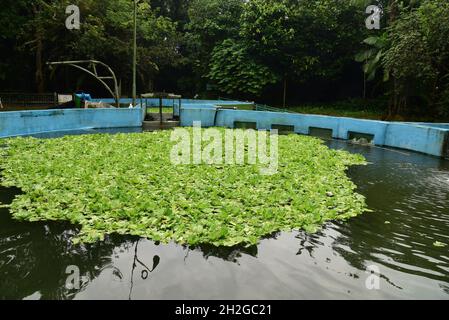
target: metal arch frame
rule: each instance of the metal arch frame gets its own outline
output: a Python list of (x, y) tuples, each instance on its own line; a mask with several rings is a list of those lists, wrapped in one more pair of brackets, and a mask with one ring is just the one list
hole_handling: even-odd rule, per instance
[[(47, 65), (52, 66), (63, 65), (67, 65), (75, 68), (87, 73), (95, 78), (102, 83), (105, 88), (107, 89), (114, 99), (116, 103), (116, 107), (119, 108), (120, 106), (120, 97), (117, 79), (115, 74), (113, 70), (106, 64), (100, 61), (94, 60), (80, 60), (78, 61), (67, 61), (47, 62)], [(110, 74), (110, 76), (99, 76), (97, 70), (96, 65), (100, 65), (106, 68), (106, 69)], [(114, 88), (114, 92), (110, 87), (104, 80), (113, 80)], [(88, 64), (93, 70), (92, 71), (87, 68), (80, 66)]]

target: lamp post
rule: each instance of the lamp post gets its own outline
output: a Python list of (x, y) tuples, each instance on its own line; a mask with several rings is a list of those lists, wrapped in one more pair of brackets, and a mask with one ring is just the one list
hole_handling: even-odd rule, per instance
[(134, 0), (134, 24), (133, 45), (133, 79), (132, 98), (132, 102), (133, 108), (136, 104), (137, 93), (136, 84), (136, 74), (137, 54), (137, 0)]

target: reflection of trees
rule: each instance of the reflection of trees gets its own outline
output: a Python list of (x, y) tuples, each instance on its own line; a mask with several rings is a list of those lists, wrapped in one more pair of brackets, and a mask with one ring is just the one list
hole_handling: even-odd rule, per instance
[(75, 135), (98, 134), (106, 134), (129, 133), (141, 133), (143, 128), (137, 127), (135, 128), (122, 128), (88, 129), (80, 130), (64, 131), (41, 133), (30, 135), (33, 137), (44, 139), (50, 139), (64, 137), (70, 135)]
[(71, 226), (60, 224), (46, 224), (40, 223), (36, 224), (22, 223), (20, 227), (16, 222), (14, 227), (3, 231), (0, 240), (0, 271), (1, 275), (0, 282), (0, 297), (3, 299), (7, 298), (22, 299), (36, 292), (41, 294), (42, 299), (70, 299), (76, 292), (66, 289), (65, 283), (68, 276), (65, 272), (67, 267), (71, 265), (78, 266), (82, 273), (81, 275), (93, 279), (100, 273), (104, 266), (111, 262), (110, 258), (113, 248), (117, 245), (107, 240), (103, 242), (87, 246), (73, 246), (70, 240), (75, 233)]
[[(244, 245), (239, 245), (231, 247), (218, 247), (211, 245), (204, 244), (190, 249), (196, 249), (200, 250), (203, 254), (204, 258), (207, 259), (210, 257), (215, 257), (231, 262), (238, 263), (238, 259), (244, 254), (254, 257), (257, 257), (258, 253), (258, 249), (257, 245), (246, 246)], [(276, 239), (280, 234), (280, 232), (273, 232), (273, 233), (263, 237), (261, 240), (268, 239)], [(188, 257), (189, 249), (188, 245), (183, 247), (188, 250), (187, 251), (186, 259)]]
[[(394, 270), (436, 280), (448, 281), (447, 273), (438, 267), (443, 264), (447, 269), (449, 265), (440, 258), (442, 250), (433, 246), (437, 234), (447, 235), (449, 224), (440, 220), (449, 218), (449, 213), (446, 208), (444, 213), (439, 209), (435, 195), (418, 182), (411, 180), (400, 173), (396, 177), (390, 174), (390, 180), (380, 183), (376, 187), (367, 189), (370, 208), (375, 212), (363, 215), (345, 223), (336, 223), (340, 235), (335, 241), (333, 246), (335, 251), (339, 252), (349, 263), (360, 270), (364, 270), (366, 261), (371, 261), (380, 265), (384, 265)], [(432, 218), (439, 210), (441, 214), (437, 221)], [(402, 186), (400, 192), (395, 192), (397, 184)], [(341, 245), (348, 246), (352, 251), (344, 250)], [(377, 199), (373, 194), (377, 192)]]
[(160, 258), (157, 254), (153, 258), (153, 265), (151, 269), (144, 263), (138, 258), (138, 246), (141, 239), (140, 239), (136, 241), (135, 242), (134, 257), (133, 261), (131, 274), (130, 287), (129, 300), (133, 299), (132, 298), (132, 293), (134, 285), (134, 274), (135, 270), (138, 265), (142, 268), (141, 273), (140, 275), (142, 280), (147, 280), (150, 273), (152, 273), (160, 263)]
[[(113, 249), (119, 242), (108, 239), (104, 242), (83, 246), (76, 246), (71, 243), (71, 239), (77, 232), (76, 227), (65, 222), (45, 223), (33, 223), (13, 221), (7, 209), (0, 209), (0, 299), (22, 299), (38, 291), (43, 299), (71, 299), (76, 292), (66, 289), (66, 280), (68, 276), (65, 272), (68, 266), (72, 265), (80, 267), (82, 275), (92, 279), (96, 277), (106, 265), (110, 264)], [(0, 193), (2, 202), (10, 202), (17, 190), (1, 188)]]
[[(417, 154), (408, 154), (398, 150), (390, 151), (377, 148), (368, 149), (352, 146), (347, 147), (342, 143), (333, 142), (332, 146), (365, 154), (371, 165), (364, 167), (351, 167), (348, 173), (351, 179), (359, 186), (358, 191), (367, 197), (368, 207), (374, 211), (346, 221), (331, 223), (319, 234), (306, 237), (302, 234), (297, 238), (302, 240), (300, 251), (306, 249), (311, 255), (321, 247), (317, 239), (333, 238), (332, 249), (337, 252), (352, 266), (360, 270), (365, 270), (368, 262), (383, 265), (394, 270), (439, 281), (448, 282), (447, 272), (439, 267), (448, 268), (448, 263), (440, 258), (444, 250), (433, 246), (436, 235), (447, 235), (449, 228), (449, 209), (447, 209), (447, 199), (449, 192), (447, 185), (438, 184), (438, 180), (449, 168), (449, 162)], [(444, 170), (443, 174), (435, 170)], [(382, 277), (394, 286), (387, 278)]]
[(320, 241), (319, 241), (321, 233), (309, 234), (307, 232), (303, 231), (299, 231), (299, 234), (295, 237), (300, 240), (300, 247), (298, 250), (297, 255), (301, 255), (303, 252), (303, 250), (307, 251), (310, 257), (314, 259), (313, 253), (314, 249), (324, 244)]
[[(242, 257), (243, 253), (257, 258), (258, 251), (257, 246), (251, 246), (247, 247), (243, 246), (225, 247), (218, 247), (211, 245), (202, 245), (197, 247), (203, 254), (204, 258), (207, 259), (210, 257), (215, 257), (231, 262), (238, 263), (238, 258)], [(188, 256), (188, 250), (187, 253)]]
[[(96, 278), (106, 269), (112, 269), (113, 276), (130, 283), (129, 299), (132, 298), (134, 282), (138, 276), (140, 281), (148, 280), (152, 272), (156, 269), (160, 262), (160, 256), (154, 255), (152, 265), (148, 265), (139, 258), (139, 243), (141, 239), (137, 237), (115, 235), (107, 236), (105, 241), (92, 244), (80, 245), (73, 245), (71, 239), (78, 234), (78, 228), (69, 223), (63, 222), (38, 222), (32, 223), (13, 220), (7, 209), (0, 209), (0, 299), (22, 299), (39, 292), (41, 299), (71, 299), (88, 286), (90, 281)], [(237, 263), (239, 258), (244, 254), (257, 256), (257, 246), (246, 247), (240, 246), (229, 248), (204, 245), (195, 249), (201, 250), (206, 260), (212, 256)], [(134, 252), (134, 257), (130, 266), (130, 270), (120, 270), (112, 264), (113, 250), (118, 247), (128, 252)], [(81, 288), (71, 290), (66, 288), (66, 282), (69, 276), (66, 272), (68, 266), (75, 266), (79, 268), (81, 279)], [(10, 203), (19, 190), (2, 188), (0, 194), (0, 200), (4, 203)], [(129, 281), (124, 275), (131, 275)], [(187, 256), (190, 249), (186, 246)]]

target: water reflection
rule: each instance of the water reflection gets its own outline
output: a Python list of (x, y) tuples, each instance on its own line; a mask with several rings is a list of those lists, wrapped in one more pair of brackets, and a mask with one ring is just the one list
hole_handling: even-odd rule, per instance
[[(70, 240), (77, 232), (77, 227), (66, 223), (26, 223), (13, 221), (6, 209), (0, 209), (0, 298), (29, 299), (293, 299), (320, 298), (324, 299), (383, 298), (449, 298), (449, 259), (448, 248), (433, 246), (436, 241), (449, 244), (449, 162), (427, 156), (395, 150), (358, 146), (331, 140), (330, 146), (364, 154), (370, 162), (369, 166), (353, 167), (347, 172), (359, 187), (358, 191), (366, 196), (368, 205), (374, 211), (345, 222), (330, 222), (316, 235), (303, 232), (279, 233), (265, 239), (257, 246), (225, 248), (202, 246), (194, 248), (172, 244), (164, 245), (136, 237), (112, 236), (106, 237), (105, 241), (83, 246), (73, 246)], [(66, 288), (66, 267), (72, 265), (79, 266), (83, 280), (79, 289), (70, 290)], [(367, 270), (372, 265), (379, 266), (381, 282), (380, 290), (368, 290), (364, 282), (370, 274)], [(0, 189), (0, 202), (10, 202), (18, 191), (13, 189)]]
[[(246, 247), (241, 245), (232, 247), (217, 247), (210, 245), (203, 245), (196, 248), (198, 250), (202, 253), (204, 258), (208, 259), (212, 257), (216, 257), (224, 260), (229, 262), (238, 263), (239, 259), (244, 255), (248, 255), (253, 257), (257, 257), (258, 251), (257, 246), (253, 245), (254, 246), (248, 246)], [(190, 250), (187, 246), (186, 249), (190, 251)]]
[[(449, 267), (447, 256), (447, 249), (437, 247), (433, 245), (437, 240), (443, 243), (449, 243), (449, 162), (430, 157), (393, 152), (387, 152), (376, 148), (368, 151), (366, 156), (372, 164), (366, 168), (354, 167), (349, 174), (360, 187), (360, 191), (367, 197), (368, 206), (375, 212), (356, 219), (350, 223), (341, 223), (335, 224), (341, 234), (336, 240), (335, 250), (344, 256), (346, 260), (356, 267), (360, 269), (364, 261), (370, 260), (398, 271), (440, 281), (448, 281)], [(349, 246), (353, 252), (341, 250), (341, 244)]]
[[(139, 259), (138, 254), (138, 246), (141, 239), (135, 241), (134, 257), (133, 261), (130, 284), (131, 283), (130, 287), (129, 300), (133, 299), (132, 298), (132, 292), (134, 285), (134, 273), (136, 269), (138, 266), (141, 268), (140, 272), (140, 276), (142, 280), (147, 280), (150, 273), (152, 273), (160, 263), (160, 257), (157, 255), (153, 256), (153, 264), (151, 268), (151, 269), (144, 263)], [(120, 274), (121, 276), (121, 271)]]
[(142, 132), (142, 127), (136, 127), (134, 128), (115, 128), (93, 129), (88, 129), (74, 130), (64, 131), (50, 132), (40, 133), (29, 135), (32, 137), (43, 139), (60, 138), (69, 135), (74, 135), (97, 134), (106, 134), (129, 133), (138, 133)]

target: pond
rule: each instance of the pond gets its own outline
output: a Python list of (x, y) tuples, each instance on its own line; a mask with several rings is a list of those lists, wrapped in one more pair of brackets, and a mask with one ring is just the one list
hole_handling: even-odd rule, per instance
[[(405, 151), (355, 145), (342, 141), (327, 141), (330, 147), (363, 154), (371, 164), (367, 166), (351, 167), (347, 175), (359, 186), (358, 192), (366, 196), (368, 205), (373, 211), (344, 222), (328, 223), (316, 235), (303, 232), (280, 233), (264, 240), (257, 246), (246, 248), (218, 248), (210, 247), (191, 248), (173, 244), (163, 245), (135, 237), (111, 236), (104, 241), (82, 246), (71, 245), (70, 238), (77, 233), (77, 227), (66, 223), (25, 223), (13, 221), (6, 209), (0, 209), (0, 298), (23, 299), (396, 299), (400, 298), (449, 299), (449, 247), (435, 246), (436, 241), (449, 244), (449, 161)], [(74, 266), (80, 269), (80, 288), (68, 289), (65, 284)], [(367, 269), (380, 273), (379, 286), (370, 291), (365, 284), (372, 276)], [(20, 190), (2, 188), (0, 192), (0, 201), (9, 202)]]

